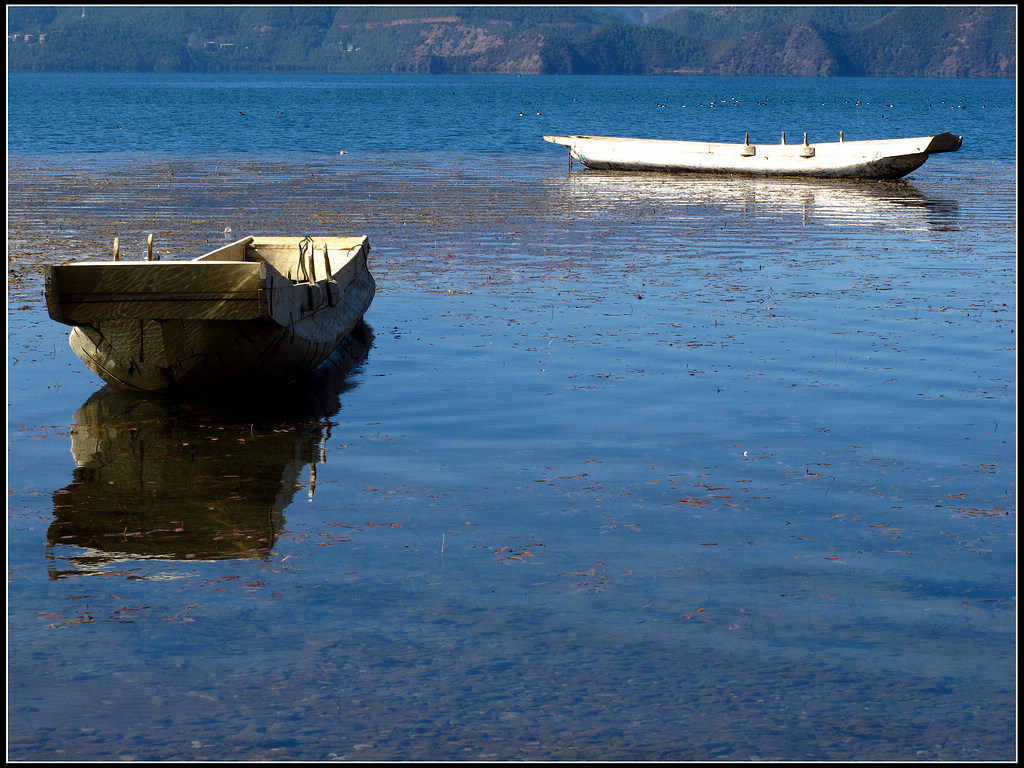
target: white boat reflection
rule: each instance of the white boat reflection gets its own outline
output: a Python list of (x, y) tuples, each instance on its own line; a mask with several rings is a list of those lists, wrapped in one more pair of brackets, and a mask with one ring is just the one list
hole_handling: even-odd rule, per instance
[(780, 179), (717, 175), (646, 173), (623, 174), (588, 170), (546, 179), (554, 194), (568, 198), (576, 215), (599, 214), (632, 206), (638, 214), (665, 220), (707, 218), (723, 213), (738, 213), (753, 220), (794, 216), (826, 226), (887, 226), (905, 231), (958, 229), (958, 203), (929, 197), (907, 181), (861, 181), (817, 179)]
[(95, 393), (76, 411), (70, 446), (76, 465), (73, 482), (53, 494), (53, 520), (46, 534), (50, 579), (125, 569), (132, 560), (214, 560), (234, 558), (264, 558), (270, 553), (284, 520), (284, 512), (301, 488), (311, 497), (315, 490), (317, 464), (325, 461), (332, 416), (341, 409), (341, 396), (355, 386), (348, 375), (367, 357), (373, 334), (365, 324), (314, 376), (301, 385), (276, 392), (273, 402), (193, 402), (121, 391), (108, 386)]

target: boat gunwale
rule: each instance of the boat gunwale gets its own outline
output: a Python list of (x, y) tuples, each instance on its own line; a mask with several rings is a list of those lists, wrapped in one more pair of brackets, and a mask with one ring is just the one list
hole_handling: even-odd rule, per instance
[[(256, 238), (246, 237), (193, 259), (86, 261), (46, 267), (46, 303), (51, 319), (73, 327), (129, 317), (152, 320), (193, 318), (199, 320), (267, 318), (285, 326), (335, 303), (341, 291), (368, 270), (367, 257), (370, 248), (368, 236), (311, 239), (315, 246), (337, 246), (329, 275), (300, 278), (299, 269), (285, 271), (251, 244), (290, 247), (304, 240), (299, 237)], [(209, 260), (213, 254), (236, 254), (232, 258)], [(327, 265), (320, 257), (321, 271), (325, 273)], [(215, 279), (218, 274), (224, 276), (218, 285)]]

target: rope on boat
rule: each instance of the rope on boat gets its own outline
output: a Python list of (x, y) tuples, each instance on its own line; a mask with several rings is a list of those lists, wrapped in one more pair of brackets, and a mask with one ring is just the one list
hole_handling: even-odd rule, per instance
[(304, 236), (299, 243), (299, 251), (298, 264), (296, 270), (296, 276), (302, 274), (305, 282), (311, 282), (308, 270), (307, 271), (306, 260), (307, 249), (312, 252), (313, 239), (309, 236)]

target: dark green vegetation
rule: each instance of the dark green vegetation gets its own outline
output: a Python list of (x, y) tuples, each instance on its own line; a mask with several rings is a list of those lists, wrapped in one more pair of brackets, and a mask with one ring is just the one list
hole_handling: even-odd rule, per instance
[(852, 6), (683, 8), (659, 17), (640, 8), (586, 7), (447, 6), (151, 7), (34, 6), (8, 8), (8, 72), (316, 72), (355, 73), (673, 74), (823, 76), (1014, 77), (1016, 69), (1016, 6), (894, 7)]

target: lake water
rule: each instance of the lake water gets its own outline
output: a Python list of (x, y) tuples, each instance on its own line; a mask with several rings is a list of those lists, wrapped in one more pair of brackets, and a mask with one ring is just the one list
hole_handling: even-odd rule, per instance
[[(18, 760), (1014, 760), (1016, 753), (1016, 81), (776, 78), (8, 75), (8, 759)], [(377, 290), (362, 345), (352, 344), (308, 386), (233, 405), (177, 402), (113, 392), (78, 361), (42, 301), (44, 264), (109, 255), (114, 236), (131, 259), (142, 256), (149, 232), (164, 257), (196, 257), (229, 234), (368, 235)], [(848, 140), (953, 133), (965, 136), (960, 152), (935, 156), (902, 183), (814, 182), (585, 172), (541, 136), (574, 133), (778, 142), (779, 133), (832, 141), (841, 129)]]

